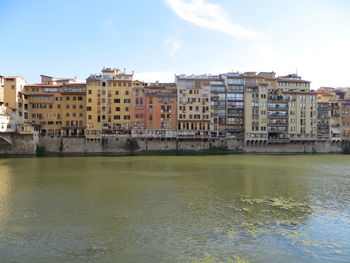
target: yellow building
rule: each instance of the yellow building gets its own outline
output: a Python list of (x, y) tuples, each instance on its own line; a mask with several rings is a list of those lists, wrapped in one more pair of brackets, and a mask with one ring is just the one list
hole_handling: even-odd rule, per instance
[(28, 103), (26, 95), (24, 93), (24, 86), (26, 82), (22, 77), (18, 76), (13, 76), (9, 77), (5, 77), (3, 84), (3, 106), (6, 107), (6, 111), (7, 113), (13, 121), (15, 127), (15, 131), (21, 132), (23, 124), (28, 121)]
[(62, 128), (62, 136), (81, 136), (85, 135), (86, 123), (86, 84), (76, 83), (72, 83), (70, 84), (65, 84), (61, 85), (62, 104), (61, 108)]
[(41, 126), (41, 134), (49, 136), (81, 136), (85, 134), (85, 121), (86, 85), (77, 83), (57, 84), (53, 82), (45, 82), (48, 83), (54, 83), (52, 84), (43, 84), (25, 85), (25, 91), (29, 105), (29, 120), (30, 122)]
[(4, 106), (8, 107), (12, 112), (16, 113), (22, 107), (19, 107), (20, 100), (20, 96), (19, 94), (23, 93), (23, 89), (26, 82), (22, 77), (18, 76), (14, 76), (12, 77), (5, 77), (4, 79), (3, 94), (3, 98)]
[(92, 75), (86, 80), (87, 84), (86, 107), (86, 125), (87, 123), (86, 134), (87, 138), (100, 138), (104, 134), (131, 135), (131, 118), (132, 112), (131, 105), (131, 101), (133, 82), (133, 74), (127, 74), (117, 69), (104, 68), (101, 75)]
[(34, 123), (41, 126), (41, 131), (42, 135), (55, 136), (61, 135), (62, 123), (62, 103), (61, 86), (56, 85), (36, 84), (31, 85), (26, 85), (25, 91), (28, 96), (29, 104), (29, 118), (30, 122)]
[(2, 76), (0, 76), (0, 106), (2, 106), (4, 102), (4, 97), (3, 99), (4, 93), (4, 77)]

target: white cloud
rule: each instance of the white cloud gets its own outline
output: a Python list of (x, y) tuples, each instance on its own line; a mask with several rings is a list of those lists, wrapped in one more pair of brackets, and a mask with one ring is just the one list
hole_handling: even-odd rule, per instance
[(233, 24), (222, 9), (221, 6), (216, 4), (205, 2), (205, 0), (191, 0), (190, 2), (182, 0), (165, 0), (169, 6), (178, 16), (186, 21), (198, 26), (204, 27), (209, 29), (222, 32), (236, 37), (245, 38), (261, 38), (261, 35), (253, 30), (249, 29), (237, 24)]
[(137, 73), (134, 75), (134, 79), (137, 80), (145, 82), (157, 82), (155, 81), (164, 82), (174, 82), (175, 80), (175, 73), (173, 72), (145, 72), (143, 73)]
[(116, 26), (115, 25), (114, 20), (112, 19), (110, 19), (105, 22), (105, 28), (107, 32), (114, 35), (119, 36), (119, 32)]
[(169, 49), (169, 53), (171, 57), (176, 57), (176, 55), (181, 46), (181, 43), (177, 38), (171, 37), (168, 38), (164, 40), (164, 45)]

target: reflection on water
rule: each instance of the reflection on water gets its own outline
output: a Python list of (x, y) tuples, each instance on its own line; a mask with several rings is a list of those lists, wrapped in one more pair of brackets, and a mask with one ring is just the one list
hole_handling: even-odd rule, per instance
[(350, 187), (349, 156), (266, 156), (241, 155), (237, 156), (180, 157), (60, 158), (26, 159), (0, 159), (0, 262), (183, 262), (193, 263), (206, 262), (348, 262), (350, 257)]
[(4, 165), (0, 165), (0, 229), (2, 229), (4, 224), (3, 220), (5, 220), (8, 214), (8, 198), (10, 197), (11, 185), (11, 179), (10, 174), (9, 167)]

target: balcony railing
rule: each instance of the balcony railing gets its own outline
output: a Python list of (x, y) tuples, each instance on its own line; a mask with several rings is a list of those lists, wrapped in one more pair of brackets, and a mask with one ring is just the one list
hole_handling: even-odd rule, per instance
[(268, 117), (283, 118), (288, 118), (288, 114), (281, 114), (275, 113), (272, 113), (268, 114)]

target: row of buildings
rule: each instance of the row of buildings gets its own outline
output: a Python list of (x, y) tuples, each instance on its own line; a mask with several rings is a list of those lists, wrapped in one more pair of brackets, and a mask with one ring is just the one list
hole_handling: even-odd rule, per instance
[(229, 73), (217, 75), (176, 75), (174, 83), (147, 83), (132, 79), (133, 75), (117, 69), (104, 68), (100, 74), (91, 74), (84, 83), (78, 83), (76, 79), (66, 78), (57, 78), (41, 75), (41, 84), (27, 84), (21, 76), (0, 77), (0, 133), (30, 133), (39, 129), (42, 136), (82, 136), (90, 140), (100, 140), (105, 136), (131, 136), (135, 138), (187, 139), (196, 140), (235, 138), (250, 143), (289, 143), (295, 141), (306, 141), (329, 140), (333, 141), (350, 140), (350, 89), (321, 88), (317, 91), (311, 91), (309, 82), (295, 74), (279, 77), (273, 72), (263, 72)]

